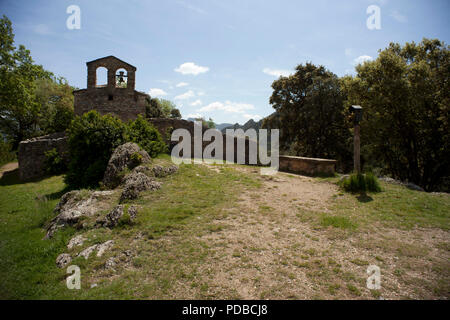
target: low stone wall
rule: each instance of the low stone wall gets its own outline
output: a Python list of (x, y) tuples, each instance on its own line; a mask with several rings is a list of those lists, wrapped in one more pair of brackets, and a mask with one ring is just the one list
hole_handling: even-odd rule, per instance
[(67, 138), (64, 132), (48, 135), (39, 137), (23, 141), (20, 142), (18, 151), (19, 175), (21, 180), (27, 180), (40, 177), (45, 175), (45, 152), (55, 148), (68, 164), (68, 147)]
[[(176, 129), (186, 129), (190, 133), (191, 137), (191, 156), (194, 157), (194, 122), (185, 120), (178, 119), (158, 118), (152, 118), (147, 120), (159, 131), (162, 136), (164, 141), (169, 147), (169, 152), (178, 142), (171, 141), (171, 133)], [(250, 148), (249, 140), (242, 141), (243, 138), (236, 138), (235, 136), (233, 144), (234, 151), (233, 152), (234, 156), (233, 160), (236, 164), (237, 160), (237, 155), (238, 141), (244, 144), (245, 148), (245, 164), (249, 164), (249, 146)], [(223, 141), (223, 160), (227, 160), (227, 153), (226, 142), (227, 136), (219, 131), (218, 132), (222, 135)], [(202, 141), (202, 152), (211, 142), (212, 141)], [(202, 130), (202, 135), (208, 128), (203, 125)]]
[(282, 171), (302, 174), (311, 175), (333, 175), (335, 172), (335, 168), (337, 161), (328, 159), (309, 158), (303, 157), (287, 156), (279, 155), (279, 170)]

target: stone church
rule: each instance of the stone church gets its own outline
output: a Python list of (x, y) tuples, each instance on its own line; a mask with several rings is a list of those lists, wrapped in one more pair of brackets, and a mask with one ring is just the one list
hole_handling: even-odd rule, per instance
[[(147, 94), (135, 90), (135, 81), (136, 67), (113, 56), (106, 57), (97, 59), (86, 63), (87, 67), (87, 88), (73, 91), (74, 97), (74, 110), (76, 115), (80, 115), (91, 110), (95, 110), (102, 114), (112, 113), (124, 121), (134, 119), (140, 114), (145, 115), (146, 98), (151, 98)], [(104, 85), (97, 85), (97, 69), (102, 67), (107, 69), (107, 83)]]

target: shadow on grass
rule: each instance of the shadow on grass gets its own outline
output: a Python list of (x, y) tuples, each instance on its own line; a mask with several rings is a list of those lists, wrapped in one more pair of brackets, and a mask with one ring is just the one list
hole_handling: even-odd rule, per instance
[(18, 168), (13, 170), (4, 172), (2, 177), (0, 179), (0, 186), (5, 186), (23, 184), (33, 182), (39, 182), (51, 176), (47, 175), (41, 177), (25, 180), (21, 180), (19, 176), (19, 170)]
[(365, 203), (373, 201), (373, 198), (365, 193), (361, 193), (360, 195), (356, 197), (359, 202), (364, 203)]

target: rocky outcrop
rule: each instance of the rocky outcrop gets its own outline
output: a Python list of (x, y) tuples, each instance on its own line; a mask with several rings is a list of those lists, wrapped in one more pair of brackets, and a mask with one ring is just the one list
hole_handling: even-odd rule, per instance
[(174, 173), (177, 172), (179, 166), (173, 165), (166, 167), (165, 167), (158, 165), (154, 165), (151, 170), (153, 173), (155, 177), (164, 177), (166, 176)]
[(111, 249), (114, 244), (114, 240), (109, 240), (101, 244), (96, 244), (89, 247), (85, 249), (77, 255), (83, 257), (87, 260), (92, 253), (97, 250), (97, 257), (101, 257), (105, 252)]
[(110, 188), (114, 188), (121, 183), (121, 179), (120, 174), (126, 169), (132, 169), (137, 166), (143, 163), (147, 163), (151, 160), (149, 155), (145, 150), (141, 150), (139, 146), (134, 143), (128, 142), (116, 148), (111, 157), (109, 161), (104, 175), (103, 182), (104, 186)]
[(59, 255), (56, 260), (56, 265), (60, 268), (62, 268), (69, 264), (72, 260), (72, 259), (70, 255), (66, 253), (63, 253)]
[[(105, 218), (101, 219), (97, 221), (97, 225), (98, 225), (111, 228), (116, 226), (125, 213), (125, 206), (123, 205), (118, 205), (106, 215)], [(128, 208), (127, 212), (129, 216), (131, 222), (136, 218), (137, 214), (137, 207), (133, 205)]]
[(81, 246), (83, 244), (86, 239), (81, 235), (76, 235), (78, 236), (73, 237), (69, 242), (67, 246), (67, 247), (69, 250), (77, 246)]
[(108, 204), (101, 201), (111, 195), (114, 191), (81, 191), (77, 190), (75, 191), (71, 191), (63, 195), (60, 201), (54, 211), (57, 215), (49, 224), (45, 238), (51, 238), (58, 229), (68, 225), (73, 225), (79, 222), (82, 216), (92, 216), (96, 213), (107, 208)]
[(120, 203), (126, 200), (130, 200), (135, 199), (139, 196), (140, 192), (148, 190), (156, 190), (161, 188), (162, 183), (158, 182), (154, 180), (142, 173), (138, 172), (138, 173), (133, 172), (126, 176), (124, 180), (124, 187), (120, 199)]

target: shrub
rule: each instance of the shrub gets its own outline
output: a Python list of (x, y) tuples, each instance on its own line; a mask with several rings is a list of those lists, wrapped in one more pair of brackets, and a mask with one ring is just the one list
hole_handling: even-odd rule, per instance
[(9, 162), (16, 160), (16, 156), (14, 152), (11, 149), (11, 145), (1, 139), (0, 142), (0, 166)]
[(168, 152), (167, 147), (157, 129), (153, 126), (140, 115), (139, 115), (136, 120), (129, 123), (128, 126), (128, 138), (130, 142), (134, 142), (138, 144), (141, 148), (147, 151), (149, 155), (153, 158), (162, 153)]
[(53, 175), (57, 175), (62, 173), (66, 171), (67, 170), (67, 166), (64, 160), (59, 153), (56, 148), (51, 149), (45, 152), (45, 166), (46, 172)]
[(343, 180), (341, 184), (345, 191), (352, 192), (365, 192), (367, 191), (372, 192), (380, 192), (381, 188), (377, 179), (372, 173), (363, 174), (359, 173), (360, 174), (353, 174)]
[(72, 122), (68, 130), (68, 138), (70, 157), (68, 172), (65, 178), (65, 182), (70, 186), (75, 188), (86, 187), (97, 187), (101, 179), (102, 179), (110, 157), (115, 148), (127, 141), (127, 126), (119, 119), (110, 115), (101, 116), (97, 111), (91, 111), (79, 117), (76, 117)]

